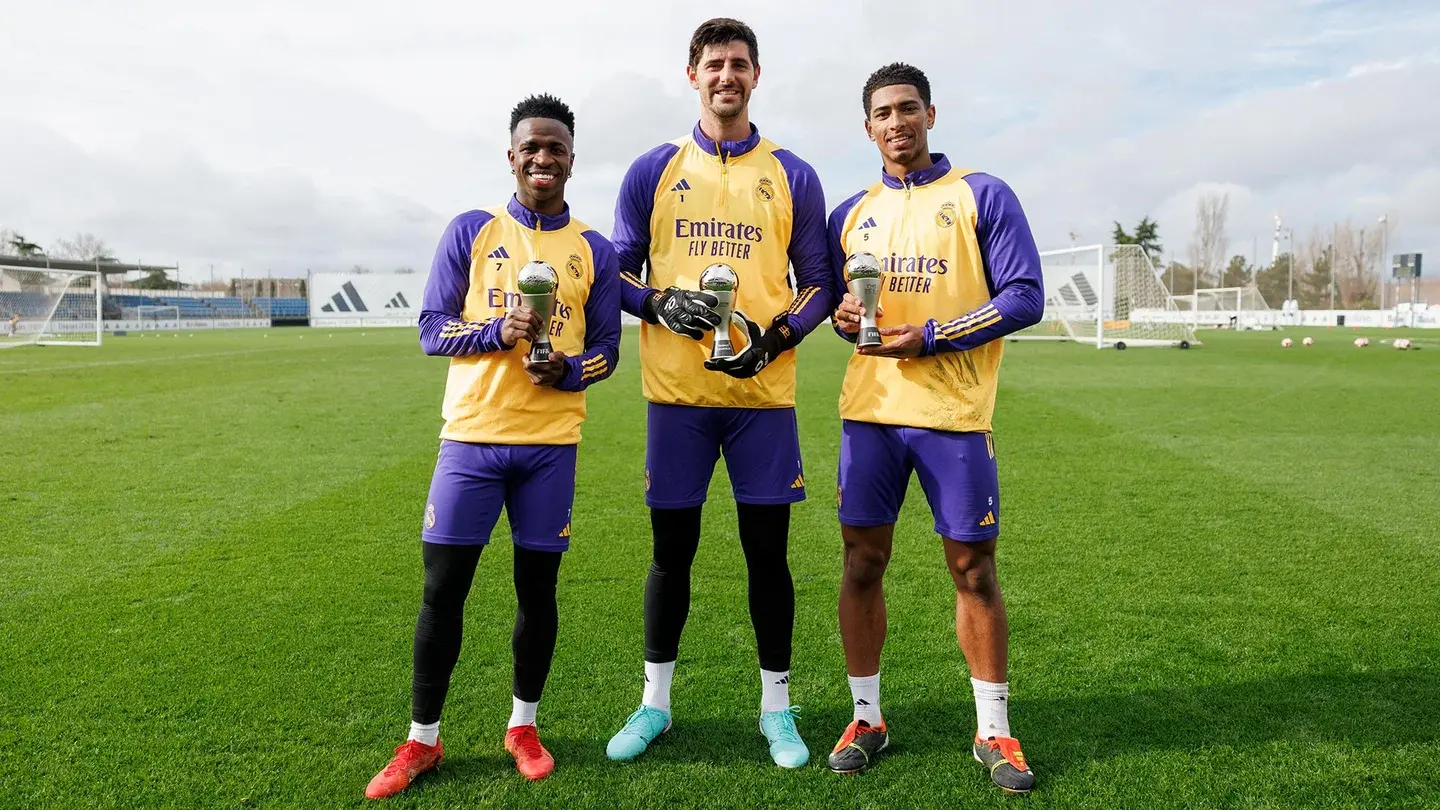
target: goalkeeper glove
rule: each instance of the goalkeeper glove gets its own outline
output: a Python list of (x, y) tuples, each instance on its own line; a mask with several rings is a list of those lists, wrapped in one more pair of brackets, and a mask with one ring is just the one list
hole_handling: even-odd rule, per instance
[(751, 378), (758, 374), (784, 351), (794, 345), (792, 341), (793, 331), (789, 325), (780, 323), (785, 316), (781, 315), (773, 320), (768, 330), (751, 321), (743, 312), (736, 310), (730, 318), (746, 336), (747, 346), (731, 358), (708, 359), (704, 364), (707, 369), (722, 372), (739, 379)]
[(647, 321), (662, 325), (671, 331), (698, 341), (702, 339), (704, 331), (712, 330), (719, 324), (720, 318), (712, 308), (719, 304), (718, 299), (708, 293), (686, 290), (673, 286), (645, 298), (644, 309)]

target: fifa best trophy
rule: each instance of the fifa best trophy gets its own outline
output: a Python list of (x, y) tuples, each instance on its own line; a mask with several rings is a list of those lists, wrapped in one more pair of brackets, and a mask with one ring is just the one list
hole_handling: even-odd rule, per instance
[(881, 286), (881, 265), (873, 254), (866, 252), (860, 252), (850, 256), (845, 265), (845, 275), (848, 291), (859, 300), (863, 308), (856, 347), (879, 346), (882, 342), (876, 320), (876, 314)]
[(720, 320), (714, 331), (714, 341), (711, 354), (712, 359), (728, 358), (734, 356), (734, 349), (729, 334), (730, 320), (734, 305), (734, 295), (738, 287), (738, 276), (730, 266), (718, 262), (706, 268), (699, 277), (699, 287), (700, 291), (713, 295), (718, 302), (714, 309)]
[(541, 323), (540, 332), (530, 348), (529, 357), (534, 362), (546, 362), (552, 349), (549, 336), (558, 285), (558, 274), (550, 264), (540, 261), (532, 261), (524, 266), (519, 272), (517, 283), (523, 304), (533, 309), (539, 315)]

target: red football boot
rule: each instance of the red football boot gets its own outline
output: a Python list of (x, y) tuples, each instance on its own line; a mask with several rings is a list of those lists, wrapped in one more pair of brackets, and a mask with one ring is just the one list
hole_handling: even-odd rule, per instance
[(415, 740), (409, 740), (395, 749), (396, 754), (386, 767), (371, 780), (365, 791), (366, 798), (373, 799), (388, 798), (406, 789), (416, 777), (437, 767), (443, 759), (443, 745), (438, 738), (436, 746), (429, 746)]
[(548, 776), (554, 769), (555, 763), (553, 758), (540, 742), (536, 726), (528, 724), (509, 728), (505, 740), (505, 749), (512, 754), (516, 762), (517, 770), (529, 780), (539, 780)]

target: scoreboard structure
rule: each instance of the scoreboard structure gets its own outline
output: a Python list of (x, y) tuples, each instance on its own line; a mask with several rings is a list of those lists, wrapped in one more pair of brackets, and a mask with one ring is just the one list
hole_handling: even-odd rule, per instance
[(1392, 279), (1414, 279), (1422, 276), (1422, 253), (1409, 253), (1407, 254), (1393, 254), (1392, 259)]

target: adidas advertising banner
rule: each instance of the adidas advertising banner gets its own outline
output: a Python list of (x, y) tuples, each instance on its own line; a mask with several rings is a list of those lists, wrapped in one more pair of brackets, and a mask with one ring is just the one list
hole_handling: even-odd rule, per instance
[(417, 326), (426, 275), (420, 272), (399, 274), (379, 273), (342, 273), (312, 273), (308, 284), (310, 325), (318, 327), (362, 326)]

